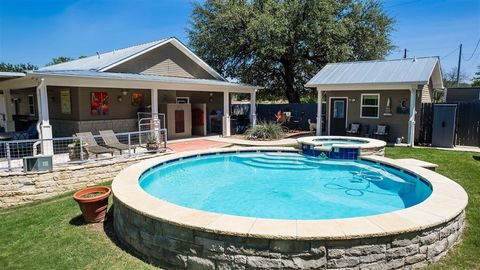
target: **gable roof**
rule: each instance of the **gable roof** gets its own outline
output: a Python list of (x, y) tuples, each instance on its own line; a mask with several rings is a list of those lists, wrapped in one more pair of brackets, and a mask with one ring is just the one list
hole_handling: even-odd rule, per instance
[(217, 72), (178, 40), (172, 37), (173, 38), (163, 39), (133, 46), (126, 48), (103, 53), (67, 62), (40, 68), (39, 71), (83, 71), (87, 70), (101, 72), (107, 71), (112, 68), (144, 54), (165, 44), (169, 43), (173, 45), (181, 51), (193, 61), (218, 80), (226, 81), (218, 72)]
[(392, 60), (381, 60), (353, 62), (335, 63), (328, 64), (315, 75), (306, 85), (308, 87), (315, 87), (333, 85), (371, 84), (427, 84), (436, 70), (435, 77), (437, 85), (441, 83), (441, 75), (438, 57), (424, 57), (420, 58), (411, 58)]

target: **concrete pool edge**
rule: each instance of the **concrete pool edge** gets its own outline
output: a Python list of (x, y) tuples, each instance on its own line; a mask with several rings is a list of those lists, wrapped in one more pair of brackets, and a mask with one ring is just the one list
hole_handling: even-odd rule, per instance
[[(418, 174), (429, 181), (434, 189), (431, 196), (418, 205), (402, 210), (374, 216), (326, 220), (282, 220), (251, 218), (218, 214), (178, 206), (154, 197), (142, 190), (138, 182), (140, 175), (153, 166), (169, 160), (220, 152), (265, 151), (277, 151), (300, 152), (292, 148), (261, 147), (257, 148), (240, 148), (212, 149), (171, 155), (141, 162), (126, 169), (117, 176), (112, 184), (114, 196), (114, 229), (120, 242), (130, 248), (145, 260), (168, 269), (243, 269), (248, 268), (281, 269), (285, 268), (296, 269), (326, 268), (331, 269), (358, 267), (381, 269), (417, 268), (438, 260), (460, 239), (465, 223), (465, 208), (468, 198), (463, 189), (451, 180), (428, 170), (411, 166), (402, 166), (403, 170)], [(394, 166), (397, 161), (382, 157), (370, 156), (362, 159)]]

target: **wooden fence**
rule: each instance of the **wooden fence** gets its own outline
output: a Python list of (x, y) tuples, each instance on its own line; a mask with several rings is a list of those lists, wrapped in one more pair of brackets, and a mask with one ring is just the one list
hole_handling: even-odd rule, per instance
[[(457, 106), (456, 125), (455, 132), (455, 145), (476, 146), (480, 147), (480, 103), (458, 103)], [(433, 104), (426, 103), (422, 105), (420, 112), (421, 113), (419, 126), (420, 132), (419, 143), (429, 145), (432, 141), (432, 130), (434, 114)]]

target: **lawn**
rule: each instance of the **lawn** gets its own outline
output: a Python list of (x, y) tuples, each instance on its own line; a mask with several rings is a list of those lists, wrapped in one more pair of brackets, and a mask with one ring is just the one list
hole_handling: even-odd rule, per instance
[[(79, 216), (80, 212), (70, 193), (45, 201), (15, 208), (0, 211), (0, 268), (5, 269), (148, 269), (154, 268), (128, 253), (117, 246), (111, 227), (111, 221), (104, 224), (85, 225)], [(480, 269), (480, 154), (414, 148), (388, 148), (386, 152), (388, 157), (397, 158), (415, 158), (439, 164), (438, 172), (452, 178), (463, 186), (469, 194), (469, 203), (467, 211), (467, 218), (468, 222), (463, 241), (453, 249), (445, 259), (430, 268), (435, 269)]]

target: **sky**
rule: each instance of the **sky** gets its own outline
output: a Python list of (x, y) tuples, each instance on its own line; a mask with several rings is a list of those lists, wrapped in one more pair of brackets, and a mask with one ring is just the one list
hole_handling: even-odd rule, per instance
[[(62, 56), (76, 57), (93, 55), (97, 52), (103, 52), (173, 36), (188, 44), (187, 30), (189, 26), (192, 5), (191, 0), (18, 0), (0, 0), (0, 62), (17, 63), (31, 63), (38, 66), (43, 66), (55, 57)], [(458, 65), (459, 45), (463, 44), (461, 68), (469, 78), (473, 77), (480, 62), (480, 45), (474, 50), (480, 39), (480, 0), (382, 0), (386, 13), (395, 19), (395, 30), (390, 37), (397, 48), (385, 58), (390, 59), (402, 58), (406, 47), (408, 57), (439, 56), (444, 70), (450, 71)]]

